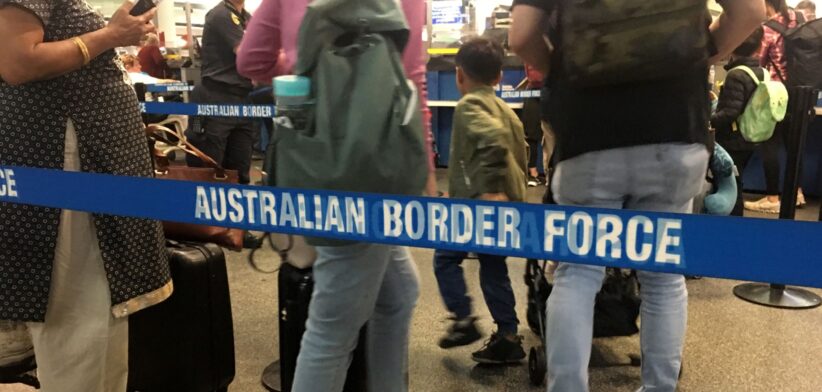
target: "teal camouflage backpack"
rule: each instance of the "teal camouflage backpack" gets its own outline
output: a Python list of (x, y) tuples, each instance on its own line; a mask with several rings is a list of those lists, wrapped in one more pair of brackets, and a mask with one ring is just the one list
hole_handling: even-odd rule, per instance
[(404, 14), (395, 1), (371, 0), (314, 0), (309, 5), (299, 33), (298, 54), (295, 73), (311, 79), (314, 104), (308, 116), (308, 123), (305, 130), (278, 132), (276, 144), (276, 184), (283, 187), (377, 193), (420, 195), (427, 175), (426, 155), (423, 137), (419, 96), (413, 84), (406, 78), (401, 60), (402, 50), (409, 36)]
[(744, 66), (738, 66), (730, 71), (739, 70), (748, 74), (757, 85), (742, 114), (736, 122), (737, 128), (746, 141), (757, 143), (766, 141), (772, 137), (776, 124), (784, 119), (786, 113), (788, 100), (788, 92), (783, 83), (770, 80), (769, 72), (764, 72), (764, 80), (760, 81), (751, 68)]

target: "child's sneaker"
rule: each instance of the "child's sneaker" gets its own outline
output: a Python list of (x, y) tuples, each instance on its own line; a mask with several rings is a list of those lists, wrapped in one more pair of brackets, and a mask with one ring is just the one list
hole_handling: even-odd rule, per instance
[(526, 354), (522, 347), (522, 337), (515, 335), (511, 337), (505, 336), (501, 336), (499, 332), (495, 332), (482, 349), (472, 354), (472, 359), (478, 363), (487, 364), (509, 364), (518, 363), (526, 358)]
[(439, 340), (439, 347), (446, 349), (468, 345), (478, 341), (482, 336), (475, 324), (476, 318), (474, 317), (467, 317), (467, 318), (456, 320), (449, 329), (447, 334)]

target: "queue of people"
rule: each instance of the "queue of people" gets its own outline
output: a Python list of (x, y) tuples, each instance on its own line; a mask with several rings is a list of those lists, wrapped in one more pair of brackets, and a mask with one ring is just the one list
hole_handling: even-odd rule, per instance
[[(716, 129), (716, 140), (730, 149), (738, 165), (744, 167), (751, 149), (729, 130), (756, 82), (735, 67), (748, 66), (759, 79), (767, 71), (776, 80), (788, 80), (780, 34), (761, 23), (766, 16), (789, 27), (800, 22), (782, 0), (723, 0), (724, 13), (713, 22), (704, 15), (665, 13), (669, 26), (686, 24), (694, 39), (684, 51), (696, 56), (680, 59), (673, 69), (651, 69), (643, 75), (624, 74), (626, 81), (567, 64), (579, 60), (573, 46), (587, 44), (576, 34), (581, 26), (566, 26), (562, 14), (580, 5), (553, 0), (515, 0), (509, 42), (512, 50), (544, 76), (539, 125), (556, 143), (550, 188), (553, 200), (562, 205), (686, 213), (702, 188), (713, 141), (708, 124)], [(0, 202), (0, 319), (26, 323), (31, 332), (43, 391), (109, 392), (126, 390), (128, 315), (167, 299), (173, 290), (160, 223)], [(152, 170), (137, 102), (112, 49), (136, 44), (155, 29), (150, 23), (155, 11), (132, 17), (127, 2), (106, 23), (81, 0), (0, 0), (0, 34), (12, 38), (0, 42), (0, 133), (0, 164), (150, 177)], [(294, 391), (341, 391), (361, 327), (366, 325), (368, 390), (408, 391), (408, 345), (410, 324), (419, 293), (416, 265), (406, 247), (360, 243), (317, 247), (313, 297), (295, 373)], [(483, 37), (465, 41), (456, 56), (457, 85), (462, 97), (455, 110), (448, 178), (449, 196), (503, 202), (522, 202), (535, 162), (521, 120), (493, 91), (501, 76), (503, 49)], [(265, 0), (252, 19), (241, 0), (224, 0), (207, 13), (202, 47), (203, 79), (191, 96), (197, 103), (247, 103), (253, 86), (293, 72), (297, 60), (298, 34), (309, 0)], [(605, 277), (605, 267), (559, 263), (546, 311), (548, 391), (587, 391), (595, 297)], [(642, 391), (676, 391), (687, 324), (687, 291), (684, 276), (641, 271)], [(471, 357), (479, 363), (504, 364), (524, 360), (513, 293), (504, 256), (479, 254), (480, 284), (498, 331)], [(226, 168), (238, 170), (242, 184), (250, 184), (252, 147), (257, 137), (256, 125), (247, 119), (207, 118), (195, 121), (185, 134), (189, 141)], [(443, 301), (455, 320), (438, 344), (444, 349), (471, 344), (483, 338), (475, 322), (461, 267), (467, 254), (438, 249), (431, 260)], [(425, 10), (423, 1), (374, 2), (374, 7), (402, 7), (411, 37), (402, 54), (404, 71), (421, 93), (421, 117), (428, 123), (422, 43)], [(708, 66), (731, 56), (730, 69), (715, 115), (709, 112)], [(424, 130), (427, 184), (418, 192), (437, 197), (430, 123)], [(778, 188), (766, 197), (744, 207), (761, 211), (778, 210)], [(132, 73), (141, 75), (138, 65), (144, 55), (124, 61)], [(671, 34), (660, 22), (650, 34)], [(634, 107), (644, 107), (646, 115), (636, 118)], [(618, 43), (637, 47), (641, 40)], [(42, 151), (23, 147), (42, 144)], [(816, 10), (805, 6), (806, 18)]]

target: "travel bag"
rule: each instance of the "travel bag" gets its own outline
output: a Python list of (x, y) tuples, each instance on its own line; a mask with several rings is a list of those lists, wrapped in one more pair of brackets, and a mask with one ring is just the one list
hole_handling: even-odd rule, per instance
[(235, 359), (232, 314), (225, 258), (222, 248), (214, 244), (180, 243), (168, 241), (168, 247), (170, 267), (175, 292), (166, 301), (134, 314), (129, 319), (129, 362), (128, 391), (133, 392), (207, 392), (226, 391), (235, 374)]
[[(166, 127), (154, 124), (146, 127), (146, 133), (151, 142), (151, 147), (155, 170), (155, 178), (163, 179), (231, 184), (238, 184), (238, 171), (225, 169), (214, 160), (187, 141), (183, 135), (178, 134)], [(239, 251), (243, 249), (243, 239), (244, 231), (240, 229), (164, 221), (163, 226), (166, 237), (174, 240), (215, 243), (228, 249)], [(177, 151), (198, 157), (205, 167), (192, 167), (172, 163), (169, 157), (169, 153)], [(157, 142), (161, 142), (167, 146), (161, 149), (157, 147)]]
[[(278, 285), (281, 380), (281, 392), (291, 392), (302, 338), (305, 331), (311, 297), (314, 283), (311, 268), (297, 268), (284, 261), (279, 271)], [(359, 341), (347, 374), (344, 392), (365, 392), (367, 379), (366, 373), (365, 350), (365, 326), (361, 331)]]

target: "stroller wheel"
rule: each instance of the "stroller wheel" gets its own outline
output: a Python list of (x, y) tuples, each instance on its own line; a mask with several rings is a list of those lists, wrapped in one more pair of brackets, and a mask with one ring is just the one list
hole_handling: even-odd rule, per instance
[(541, 345), (536, 347), (532, 347), (529, 354), (528, 361), (529, 378), (532, 385), (537, 386), (541, 386), (544, 382), (547, 370), (547, 366), (545, 354), (545, 347)]

